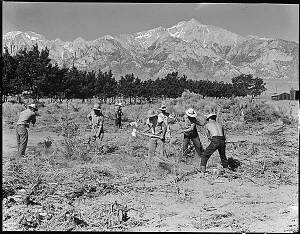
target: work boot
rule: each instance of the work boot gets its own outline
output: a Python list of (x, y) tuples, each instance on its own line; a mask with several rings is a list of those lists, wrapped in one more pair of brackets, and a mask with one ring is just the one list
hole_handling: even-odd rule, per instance
[(206, 167), (207, 166), (200, 166), (200, 168), (196, 170), (198, 171), (201, 178), (205, 177)]
[(221, 164), (224, 169), (229, 167), (229, 164), (227, 160), (222, 162), (221, 163)]

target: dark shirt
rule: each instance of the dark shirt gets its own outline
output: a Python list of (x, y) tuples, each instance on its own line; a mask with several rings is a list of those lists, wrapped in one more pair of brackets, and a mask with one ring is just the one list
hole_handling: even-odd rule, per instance
[(115, 114), (116, 119), (117, 118), (121, 118), (121, 117), (123, 114), (122, 110), (117, 110)]
[(197, 130), (196, 125), (195, 125), (192, 131), (186, 132), (184, 134), (184, 138), (192, 139), (198, 137), (198, 133)]

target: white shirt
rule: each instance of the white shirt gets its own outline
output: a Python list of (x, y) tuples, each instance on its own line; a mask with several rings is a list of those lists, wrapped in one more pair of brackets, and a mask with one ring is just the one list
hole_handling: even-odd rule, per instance
[(165, 123), (167, 128), (166, 133), (166, 138), (171, 138), (171, 134), (169, 122), (169, 120), (168, 122), (169, 118), (173, 118), (170, 114), (166, 115), (162, 114), (164, 113), (159, 113), (158, 118), (158, 122), (161, 123), (159, 122), (163, 122)]
[(29, 127), (30, 122), (32, 122), (34, 124), (36, 121), (36, 116), (37, 114), (33, 111), (29, 109), (27, 109), (21, 112), (18, 120), (17, 125), (21, 125), (23, 124), (27, 127)]

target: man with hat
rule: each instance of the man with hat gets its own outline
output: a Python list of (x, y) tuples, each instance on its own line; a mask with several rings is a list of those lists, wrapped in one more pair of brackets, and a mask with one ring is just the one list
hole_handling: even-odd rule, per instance
[(205, 149), (201, 162), (200, 169), (201, 173), (206, 171), (206, 165), (208, 160), (213, 153), (217, 150), (218, 150), (223, 168), (227, 168), (228, 166), (228, 161), (225, 154), (226, 138), (224, 128), (221, 124), (216, 121), (216, 117), (217, 117), (215, 113), (211, 113), (206, 116), (206, 120), (209, 122), (205, 125), (207, 137), (210, 141), (210, 142), (209, 146)]
[(148, 148), (149, 146), (148, 153), (148, 162), (152, 168), (156, 166), (153, 161), (155, 158), (155, 152), (158, 145), (159, 143), (161, 147), (161, 156), (164, 157), (164, 153), (165, 151), (164, 146), (166, 131), (166, 125), (163, 121), (159, 121), (158, 116), (158, 114), (153, 110), (149, 110), (147, 113), (147, 117), (148, 117), (146, 122), (147, 126), (147, 128), (143, 131), (144, 133), (151, 130), (152, 134), (158, 136), (156, 137), (151, 137), (150, 136)]
[(121, 117), (123, 116), (122, 107), (122, 103), (118, 103), (117, 105), (116, 103), (117, 110), (116, 108), (115, 115), (115, 123), (118, 128), (121, 128)]
[(27, 127), (28, 129), (31, 122), (34, 127), (34, 125), (36, 121), (36, 118), (38, 109), (36, 105), (37, 104), (30, 104), (27, 109), (21, 112), (19, 116), (19, 118), (16, 125), (16, 136), (17, 140), (18, 156), (20, 157), (25, 156), (25, 152), (27, 147), (28, 139), (28, 132)]
[(187, 109), (184, 116), (185, 124), (185, 128), (180, 131), (184, 134), (183, 143), (183, 151), (181, 157), (180, 159), (179, 157), (179, 162), (186, 162), (187, 158), (187, 151), (190, 141), (192, 141), (196, 151), (199, 157), (201, 158), (203, 153), (203, 149), (198, 133), (196, 126), (196, 125), (201, 126), (203, 125), (196, 119), (197, 113), (192, 108), (188, 108), (190, 109)]
[(162, 104), (160, 108), (158, 109), (162, 112), (158, 114), (158, 122), (163, 122), (165, 123), (167, 128), (166, 133), (166, 138), (170, 139), (171, 137), (170, 125), (168, 124), (173, 123), (175, 122), (175, 118), (166, 111), (167, 109), (166, 105)]
[(94, 140), (99, 139), (102, 141), (104, 134), (103, 123), (104, 125), (104, 116), (103, 116), (100, 104), (96, 103), (93, 108), (93, 109), (87, 116), (89, 123), (92, 127), (92, 134), (94, 138)]

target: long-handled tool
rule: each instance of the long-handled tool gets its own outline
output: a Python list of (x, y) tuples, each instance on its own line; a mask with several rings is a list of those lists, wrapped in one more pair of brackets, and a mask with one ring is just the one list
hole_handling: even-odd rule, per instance
[(137, 133), (145, 136), (156, 138), (160, 138), (162, 137), (153, 134), (149, 134), (138, 131), (134, 128), (133, 129), (133, 130), (131, 134), (133, 137), (137, 137), (136, 136)]
[(233, 143), (231, 144), (238, 143), (243, 143), (247, 141), (248, 140), (242, 140), (238, 141), (227, 141), (224, 143), (228, 144)]

